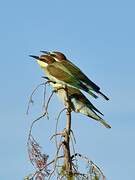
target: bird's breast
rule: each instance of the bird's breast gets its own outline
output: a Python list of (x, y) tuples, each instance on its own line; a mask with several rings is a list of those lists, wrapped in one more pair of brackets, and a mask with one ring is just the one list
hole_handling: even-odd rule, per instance
[(80, 101), (75, 98), (71, 98), (71, 101), (73, 105), (75, 113), (76, 112), (82, 112), (80, 111), (84, 108), (84, 104)]

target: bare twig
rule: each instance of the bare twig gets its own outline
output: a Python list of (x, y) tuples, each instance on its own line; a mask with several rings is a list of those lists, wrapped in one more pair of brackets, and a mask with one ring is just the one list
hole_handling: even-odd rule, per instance
[(47, 112), (49, 104), (49, 103), (51, 99), (52, 95), (53, 97), (54, 91), (52, 91), (51, 95), (49, 97), (45, 108), (45, 112), (39, 117), (33, 121), (30, 127), (28, 139), (28, 141), (31, 135), (32, 129), (35, 123), (47, 115), (48, 115), (48, 110)]
[(58, 133), (57, 133), (51, 136), (50, 140), (51, 140), (55, 137), (56, 138), (58, 136), (63, 136), (64, 135), (63, 131)]
[(46, 88), (47, 90), (46, 86), (46, 84), (43, 91), (43, 110), (45, 108), (46, 98)]
[[(56, 123), (55, 134), (57, 134), (58, 128), (58, 122), (62, 113), (63, 112), (67, 109), (65, 108), (63, 108), (59, 113), (57, 118), (56, 119)], [(56, 148), (58, 148), (57, 137), (56, 135), (55, 138)]]
[(28, 115), (30, 107), (30, 104), (34, 102), (33, 100), (33, 96), (40, 86), (47, 86), (45, 85), (49, 82), (48, 81), (44, 83), (42, 83), (36, 86), (36, 89), (35, 87), (31, 94), (28, 102), (28, 105), (26, 113)]
[(61, 146), (62, 148), (62, 143), (60, 143), (58, 148), (56, 154), (54, 161), (54, 165), (53, 170), (50, 174), (48, 180), (50, 180), (51, 177), (55, 172), (57, 164), (58, 156)]
[[(102, 177), (103, 180), (106, 180), (106, 178), (103, 173), (102, 171), (93, 161), (88, 159), (87, 157), (82, 155), (78, 153), (75, 153), (75, 154), (71, 156), (72, 161), (73, 159), (73, 158), (77, 156), (83, 159), (89, 164), (92, 169), (92, 171), (97, 172), (98, 170), (98, 172)], [(90, 174), (91, 174), (91, 173), (90, 172)]]

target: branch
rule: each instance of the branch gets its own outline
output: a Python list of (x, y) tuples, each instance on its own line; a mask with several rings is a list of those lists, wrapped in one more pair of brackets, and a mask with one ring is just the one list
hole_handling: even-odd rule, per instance
[(64, 168), (68, 177), (72, 177), (73, 173), (72, 172), (72, 161), (70, 151), (70, 140), (71, 124), (71, 109), (70, 105), (71, 103), (69, 99), (68, 93), (68, 89), (66, 86), (65, 90), (66, 96), (66, 102), (67, 100), (66, 107), (67, 105), (66, 110), (67, 108), (66, 115), (66, 125), (64, 139), (63, 143), (64, 157)]

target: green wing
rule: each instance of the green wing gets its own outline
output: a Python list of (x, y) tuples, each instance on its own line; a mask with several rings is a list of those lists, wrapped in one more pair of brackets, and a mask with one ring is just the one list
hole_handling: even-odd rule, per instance
[[(84, 104), (92, 110), (94, 110), (100, 114), (103, 115), (94, 105), (90, 102), (82, 92), (78, 90), (73, 90), (72, 88), (72, 93), (70, 97), (72, 97), (70, 98), (74, 97), (78, 100)], [(69, 93), (70, 95), (70, 91), (71, 91), (69, 87), (68, 90), (70, 90)]]
[[(76, 74), (75, 76), (68, 67), (68, 65), (66, 66), (64, 66), (64, 64), (58, 62), (54, 62), (54, 63), (48, 66), (47, 67), (48, 72), (49, 70), (50, 75), (54, 76), (57, 79), (66, 83), (67, 84), (68, 84), (74, 87), (75, 88), (77, 88), (85, 91), (95, 98), (97, 98), (97, 97), (93, 92), (89, 90), (90, 88), (84, 83), (79, 79), (78, 80), (78, 75)], [(73, 69), (73, 66), (72, 67)]]
[(99, 87), (86, 76), (78, 67), (68, 60), (64, 60), (60, 62), (55, 61), (54, 63), (49, 65), (47, 68), (51, 75), (55, 77), (59, 80), (63, 81), (68, 84), (74, 87), (78, 88), (87, 92), (95, 98), (97, 98), (97, 94), (96, 96), (92, 91), (94, 91), (102, 96), (104, 99), (109, 100), (109, 98), (101, 92), (100, 91), (100, 87)]
[(65, 66), (76, 78), (77, 76), (77, 80), (78, 79), (87, 85), (91, 87), (92, 90), (99, 91), (100, 88), (87, 77), (79, 68), (70, 61), (68, 60), (60, 62), (64, 65), (62, 66)]
[(70, 73), (66, 68), (62, 66), (57, 63), (54, 63), (50, 65), (47, 67), (47, 69), (49, 73), (49, 74), (53, 76), (57, 79), (73, 86), (77, 88), (80, 88), (80, 82), (71, 74)]

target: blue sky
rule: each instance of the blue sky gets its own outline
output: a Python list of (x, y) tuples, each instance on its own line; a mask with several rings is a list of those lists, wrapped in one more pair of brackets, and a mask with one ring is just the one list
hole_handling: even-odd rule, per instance
[[(63, 52), (91, 78), (95, 82), (102, 87), (102, 90), (110, 97), (110, 101), (106, 102), (101, 98), (93, 102), (105, 115), (105, 119), (112, 125), (112, 129), (108, 130), (100, 126), (97, 122), (91, 121), (86, 117), (77, 114), (73, 114), (73, 128), (77, 141), (76, 150), (88, 156), (102, 168), (108, 180), (126, 179), (135, 180), (135, 158), (134, 154), (135, 150), (135, 146), (134, 142), (135, 136), (134, 130), (135, 124), (134, 116), (135, 90), (134, 75), (135, 77), (135, 25), (134, 21), (135, 13), (135, 2), (130, 0), (128, 1), (119, 0), (107, 1), (95, 1), (87, 0), (83, 1), (71, 0), (66, 1), (60, 0), (59, 1), (45, 0), (34, 1), (30, 0), (16, 1), (18, 0), (9, 1), (5, 0), (0, 3), (0, 20), (1, 24), (0, 33), (0, 45), (1, 53), (0, 78), (1, 86), (0, 101), (1, 117), (0, 144), (1, 142), (0, 155), (1, 164), (0, 173), (0, 178), (5, 180), (12, 179), (16, 180), (21, 179), (34, 170), (28, 160), (26, 144), (29, 126), (33, 118), (38, 117), (38, 99), (42, 100), (40, 92), (38, 92), (35, 99), (35, 104), (31, 110), (29, 116), (25, 115), (29, 95), (33, 88), (41, 82), (42, 71), (35, 62), (27, 55), (32, 54), (38, 55), (40, 50), (59, 50)], [(35, 126), (34, 133), (47, 153), (52, 151), (48, 144), (46, 137), (50, 135), (56, 125), (52, 115), (50, 121), (42, 121)], [(51, 105), (50, 109), (57, 110), (56, 106), (58, 102), (56, 97)]]

